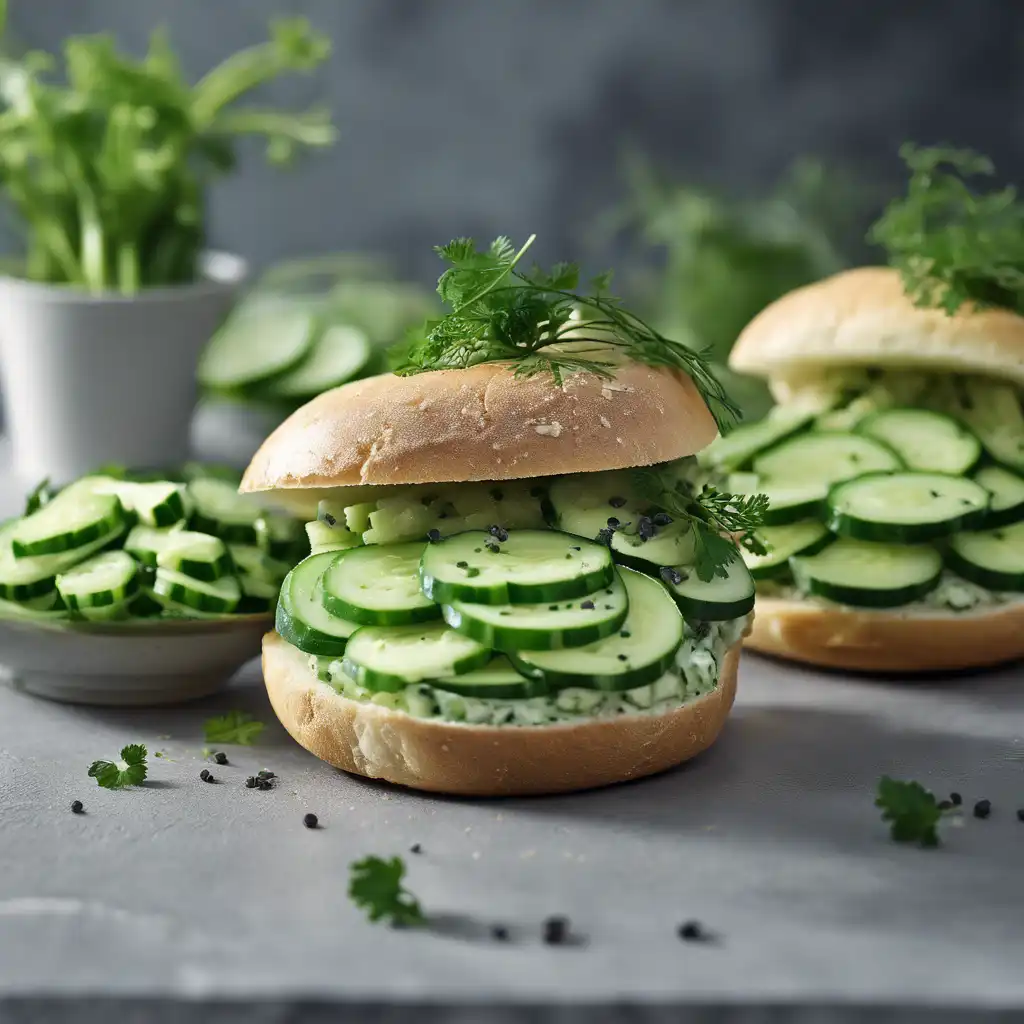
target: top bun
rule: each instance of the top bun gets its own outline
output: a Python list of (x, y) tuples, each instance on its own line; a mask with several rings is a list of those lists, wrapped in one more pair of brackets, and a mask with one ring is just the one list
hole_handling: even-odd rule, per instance
[(509, 365), (489, 363), (467, 369), (435, 371), (404, 377), (388, 374), (354, 382), (320, 395), (289, 417), (260, 447), (244, 476), (241, 491), (257, 491), (517, 479), (650, 465), (694, 454), (710, 443), (718, 432), (713, 418), (691, 378), (676, 371), (633, 363), (618, 365), (613, 381), (584, 373), (566, 374), (560, 387), (546, 374), (516, 379)]
[(1024, 384), (1024, 317), (999, 309), (978, 311), (965, 306), (952, 317), (940, 309), (918, 308), (906, 294), (898, 271), (890, 268), (867, 267), (846, 271), (788, 293), (764, 309), (741, 334), (730, 356), (730, 367), (739, 372), (769, 378), (774, 383), (809, 376), (818, 370), (839, 366), (871, 365), (892, 368), (918, 368), (990, 375)]

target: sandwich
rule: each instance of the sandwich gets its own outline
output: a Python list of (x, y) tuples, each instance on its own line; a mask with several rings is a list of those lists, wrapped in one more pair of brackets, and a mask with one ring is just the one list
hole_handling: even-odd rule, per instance
[(581, 295), (573, 266), (528, 273), (518, 269), (523, 253), (500, 238), (486, 250), (460, 239), (438, 250), (449, 265), (437, 289), (452, 312), (430, 324), (408, 348), (400, 370), (328, 391), (293, 414), (263, 443), (244, 476), (242, 489), (317, 515), (308, 528), (313, 553), (291, 571), (282, 588), (274, 631), (263, 640), (264, 677), (273, 708), (288, 732), (315, 756), (348, 772), (428, 791), (484, 795), (549, 793), (601, 786), (666, 770), (712, 745), (733, 703), (741, 636), (750, 628), (754, 583), (738, 552), (751, 538), (764, 504), (760, 496), (733, 497), (711, 486), (694, 456), (714, 439), (732, 410), (701, 357), (655, 331), (608, 295), (604, 278)]
[(913, 174), (908, 196), (891, 204), (871, 235), (889, 248), (892, 265), (853, 269), (790, 293), (763, 310), (741, 334), (730, 356), (733, 370), (767, 379), (777, 404), (767, 417), (716, 441), (702, 457), (707, 467), (728, 477), (736, 490), (764, 492), (770, 503), (759, 535), (768, 553), (743, 555), (758, 584), (758, 617), (747, 643), (757, 651), (819, 666), (899, 674), (978, 668), (1024, 656), (1024, 290), (1019, 257), (1024, 217), (1012, 192), (976, 195), (964, 179), (991, 168), (971, 153), (905, 149)]

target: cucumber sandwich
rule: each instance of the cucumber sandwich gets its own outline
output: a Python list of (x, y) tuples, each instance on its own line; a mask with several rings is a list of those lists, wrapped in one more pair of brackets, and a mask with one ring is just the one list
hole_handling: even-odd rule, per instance
[(265, 492), (277, 503), (310, 510), (311, 554), (287, 575), (277, 607), (276, 630), (263, 641), (264, 676), (274, 710), (293, 737), (316, 756), (346, 771), (426, 790), (487, 795), (568, 791), (613, 783), (668, 769), (707, 748), (716, 738), (733, 703), (740, 639), (750, 625), (755, 584), (738, 551), (759, 521), (763, 498), (737, 498), (709, 487), (694, 455), (714, 438), (731, 410), (701, 359), (626, 312), (600, 288), (578, 296), (573, 268), (519, 274), (519, 253), (501, 239), (482, 252), (464, 239), (438, 250), (449, 264), (438, 291), (455, 312), (427, 326), (399, 372), (350, 383), (320, 396), (293, 414), (264, 443), (244, 475), (242, 491)]
[(701, 456), (706, 469), (729, 476), (733, 490), (764, 492), (771, 502), (759, 534), (768, 554), (743, 553), (758, 586), (758, 620), (746, 643), (757, 650), (812, 664), (867, 671), (918, 672), (981, 667), (1024, 656), (1024, 304), (1019, 271), (1000, 266), (999, 245), (1019, 245), (1024, 212), (1001, 192), (995, 206), (969, 194), (955, 173), (987, 168), (968, 153), (907, 149), (914, 178), (908, 198), (893, 203), (872, 234), (889, 248), (893, 266), (855, 269), (795, 291), (766, 308), (742, 333), (730, 357), (733, 370), (766, 378), (778, 403), (768, 416), (715, 441)]

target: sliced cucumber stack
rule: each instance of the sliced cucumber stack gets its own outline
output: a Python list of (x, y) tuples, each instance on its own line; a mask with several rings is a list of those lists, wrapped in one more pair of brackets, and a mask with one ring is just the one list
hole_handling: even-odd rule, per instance
[(888, 409), (868, 415), (856, 425), (856, 432), (882, 442), (898, 454), (905, 466), (909, 469), (956, 475), (968, 473), (981, 456), (982, 447), (980, 441), (961, 424), (951, 417), (923, 409), (901, 407)]
[(321, 582), (325, 573), (338, 556), (333, 551), (309, 556), (290, 571), (281, 587), (277, 608), (275, 628), (286, 641), (306, 653), (329, 657), (338, 657), (343, 654), (349, 637), (359, 628), (359, 624), (332, 616), (323, 606)]
[(990, 493), (991, 499), (983, 525), (988, 528), (1012, 524), (1024, 519), (1024, 478), (1000, 466), (990, 465), (978, 470), (974, 475), (974, 480)]
[(357, 683), (373, 691), (398, 691), (413, 683), (455, 677), (482, 667), (490, 661), (492, 654), (486, 647), (442, 624), (415, 624), (389, 627), (365, 626), (353, 633), (346, 646), (343, 664), (345, 673)]
[(892, 449), (871, 438), (855, 434), (842, 433), (808, 432), (764, 452), (754, 459), (753, 470), (760, 478), (779, 483), (803, 483), (830, 484), (854, 478), (868, 472), (893, 471), (903, 468), (900, 458)]
[(419, 574), (420, 562), (426, 546), (422, 543), (403, 544), (354, 548), (334, 560), (323, 576), (322, 585), (324, 607), (333, 616), (367, 625), (401, 625), (441, 618), (440, 608), (421, 591)]
[(951, 538), (946, 553), (947, 563), (952, 570), (963, 578), (988, 589), (996, 591), (1019, 592), (1024, 591), (1024, 521), (987, 531), (961, 533)]
[(932, 547), (885, 544), (853, 539), (839, 539), (815, 555), (795, 556), (791, 561), (794, 577), (808, 592), (840, 604), (871, 608), (892, 608), (918, 600), (934, 588), (942, 572), (942, 557)]
[(989, 503), (989, 493), (980, 484), (965, 478), (937, 473), (916, 472), (870, 473), (834, 486), (828, 494), (829, 527), (840, 536), (897, 543), (920, 543), (940, 538), (981, 523), (985, 518)]
[(452, 628), (490, 647), (500, 651), (535, 650), (554, 650), (585, 645), (617, 632), (627, 617), (630, 599), (617, 572), (611, 583), (588, 595), (552, 603), (491, 605), (456, 601), (442, 607), (444, 618)]
[(511, 663), (524, 675), (539, 680), (552, 689), (572, 687), (619, 691), (645, 685), (657, 679), (671, 667), (683, 636), (683, 619), (675, 603), (660, 583), (636, 571), (624, 568), (620, 570), (629, 600), (629, 613), (621, 628), (611, 636), (585, 646), (559, 651), (520, 651), (510, 654)]
[(833, 537), (824, 525), (817, 521), (805, 521), (783, 526), (764, 527), (757, 530), (757, 535), (767, 549), (767, 554), (757, 555), (745, 550), (740, 551), (744, 562), (754, 579), (770, 579), (790, 576), (789, 560), (794, 556), (815, 554), (832, 542)]
[(753, 609), (755, 601), (755, 585), (753, 577), (738, 554), (725, 568), (725, 576), (717, 575), (708, 581), (702, 581), (692, 567), (671, 567), (664, 570), (661, 577), (686, 619), (701, 621), (718, 621), (739, 618), (746, 615)]
[(314, 396), (338, 386), (358, 376), (372, 359), (373, 350), (367, 335), (357, 327), (340, 324), (319, 331), (308, 354), (295, 366), (265, 385), (268, 393), (283, 399), (302, 399)]
[(726, 435), (718, 437), (699, 456), (701, 463), (716, 469), (728, 471), (744, 467), (759, 452), (804, 429), (820, 414), (820, 409), (798, 409), (782, 406), (775, 406), (764, 419), (757, 422), (738, 426)]
[(56, 588), (67, 607), (73, 610), (80, 610), (124, 604), (139, 591), (138, 563), (126, 551), (110, 551), (90, 558), (56, 576)]
[(446, 604), (459, 600), (482, 604), (498, 604), (560, 601), (586, 595), (610, 583), (615, 573), (610, 551), (598, 544), (553, 531), (522, 530), (504, 534), (505, 540), (481, 531), (464, 532), (428, 545), (422, 556), (420, 574), (423, 593), (433, 601)]

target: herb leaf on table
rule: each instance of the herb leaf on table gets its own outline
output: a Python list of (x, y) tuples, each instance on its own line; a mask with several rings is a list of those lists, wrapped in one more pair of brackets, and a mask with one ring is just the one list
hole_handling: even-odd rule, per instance
[(119, 762), (99, 760), (92, 763), (88, 770), (88, 777), (95, 778), (99, 786), (110, 789), (117, 789), (141, 784), (147, 778), (147, 747), (141, 744), (131, 744), (121, 749)]
[(265, 724), (243, 711), (231, 711), (224, 715), (208, 719), (204, 723), (205, 741), (209, 744), (221, 744), (252, 745), (265, 728)]
[(385, 859), (374, 856), (369, 856), (350, 865), (350, 879), (348, 893), (351, 900), (364, 911), (371, 922), (387, 919), (391, 924), (398, 926), (420, 925), (426, 920), (418, 901), (402, 884), (406, 869), (401, 857)]
[(883, 820), (889, 823), (891, 836), (894, 841), (917, 843), (924, 847), (936, 847), (940, 843), (937, 826), (942, 816), (942, 811), (934, 795), (917, 782), (895, 780), (888, 776), (882, 776), (878, 784), (875, 806), (881, 809)]

